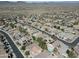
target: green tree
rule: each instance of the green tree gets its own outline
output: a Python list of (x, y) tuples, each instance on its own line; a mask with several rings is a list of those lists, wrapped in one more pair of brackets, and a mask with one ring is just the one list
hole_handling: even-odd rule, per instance
[(58, 50), (57, 48), (53, 48), (55, 49), (53, 50), (55, 53), (59, 51)]
[(64, 33), (64, 29), (60, 29), (63, 31)]
[(60, 26), (57, 26), (57, 29), (60, 29)]
[(19, 31), (27, 34), (26, 31), (27, 30), (21, 27), (19, 27)]
[(37, 39), (37, 43), (38, 41), (39, 43), (44, 39), (42, 37), (38, 37)]
[(25, 50), (26, 48), (27, 47), (23, 45), (21, 48), (21, 50)]
[(33, 40), (36, 40), (36, 37), (34, 36), (32, 36)]
[(10, 22), (10, 26), (13, 28), (15, 28), (15, 24), (11, 23)]
[(17, 41), (16, 44), (20, 46), (22, 45)]
[(25, 55), (29, 56), (27, 55), (30, 55), (30, 53), (31, 52), (27, 51), (26, 50)]
[(77, 25), (78, 25), (78, 22), (75, 22), (72, 24)]
[(56, 28), (56, 26), (53, 27)]
[(66, 53), (67, 53), (69, 58), (76, 58), (76, 56), (72, 50), (70, 51), (71, 50), (67, 50)]
[(38, 42), (40, 47), (43, 49), (47, 49), (47, 46), (45, 41), (43, 41), (43, 38), (39, 37), (37, 38), (37, 42)]

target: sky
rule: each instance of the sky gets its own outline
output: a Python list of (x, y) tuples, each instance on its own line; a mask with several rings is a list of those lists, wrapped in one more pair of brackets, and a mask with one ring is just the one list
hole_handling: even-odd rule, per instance
[(79, 0), (0, 0), (1, 1), (14, 1), (12, 2), (21, 1), (79, 1)]

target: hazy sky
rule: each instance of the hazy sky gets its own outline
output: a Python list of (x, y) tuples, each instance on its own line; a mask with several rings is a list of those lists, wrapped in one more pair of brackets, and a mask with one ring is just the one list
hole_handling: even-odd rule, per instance
[(79, 0), (0, 0), (1, 1), (15, 1), (13, 2), (18, 1), (79, 1)]

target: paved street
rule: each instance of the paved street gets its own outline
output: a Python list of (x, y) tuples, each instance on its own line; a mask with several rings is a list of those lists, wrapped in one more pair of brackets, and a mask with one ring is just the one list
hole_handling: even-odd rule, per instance
[(54, 35), (52, 35), (46, 32), (35, 27), (31, 25), (27, 24), (27, 25), (40, 31), (43, 33), (44, 33), (50, 36), (51, 38), (56, 39), (62, 42), (66, 45), (70, 47), (71, 48), (76, 46), (79, 41), (79, 36), (77, 39), (76, 38), (74, 42), (70, 43), (69, 43), (65, 41), (60, 39)]
[(4, 34), (4, 35), (7, 39), (13, 50), (13, 51), (15, 54), (17, 58), (24, 58), (24, 57), (16, 46), (12, 40), (7, 33), (2, 30), (0, 30), (1, 33)]

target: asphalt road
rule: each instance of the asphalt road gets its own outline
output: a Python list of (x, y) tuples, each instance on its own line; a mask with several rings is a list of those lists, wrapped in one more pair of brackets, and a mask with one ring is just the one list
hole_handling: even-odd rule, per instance
[(12, 48), (14, 53), (15, 53), (17, 59), (18, 58), (24, 58), (24, 57), (19, 50), (12, 40), (7, 33), (6, 33), (2, 30), (0, 30), (1, 33), (5, 35), (4, 36), (8, 39), (7, 40)]
[(75, 47), (79, 41), (79, 37), (75, 39), (72, 43), (69, 43), (65, 41), (60, 39), (54, 35), (52, 35), (46, 32), (35, 27), (29, 24), (25, 24), (27, 25), (40, 31), (43, 33), (47, 34), (48, 35), (52, 38), (56, 40), (58, 40), (62, 42), (66, 45), (71, 48)]

